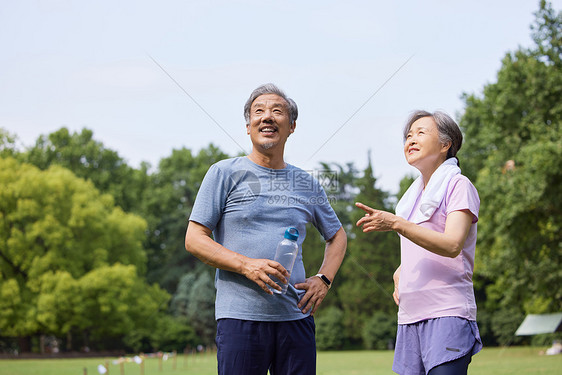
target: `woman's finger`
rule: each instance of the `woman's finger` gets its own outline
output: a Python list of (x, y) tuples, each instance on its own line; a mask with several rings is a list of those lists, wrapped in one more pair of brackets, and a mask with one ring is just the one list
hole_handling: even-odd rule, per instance
[(369, 214), (373, 213), (375, 210), (372, 208), (359, 202), (357, 202), (355, 203), (356, 207), (357, 207), (363, 210)]

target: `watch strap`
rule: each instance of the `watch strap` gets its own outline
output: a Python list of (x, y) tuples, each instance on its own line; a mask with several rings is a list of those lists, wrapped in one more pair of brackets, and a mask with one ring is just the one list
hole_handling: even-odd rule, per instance
[(315, 276), (320, 278), (325, 285), (329, 288), (331, 288), (331, 284), (332, 284), (331, 280), (323, 274), (319, 274), (321, 273), (315, 275)]

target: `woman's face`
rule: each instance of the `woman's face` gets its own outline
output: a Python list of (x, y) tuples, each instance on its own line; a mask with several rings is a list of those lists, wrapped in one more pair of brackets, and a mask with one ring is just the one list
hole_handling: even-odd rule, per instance
[(432, 117), (422, 117), (412, 124), (406, 138), (404, 146), (404, 152), (407, 162), (421, 171), (426, 168), (430, 168), (434, 169), (446, 160), (447, 152), (450, 145), (448, 144), (445, 145), (440, 142), (438, 129), (436, 124)]

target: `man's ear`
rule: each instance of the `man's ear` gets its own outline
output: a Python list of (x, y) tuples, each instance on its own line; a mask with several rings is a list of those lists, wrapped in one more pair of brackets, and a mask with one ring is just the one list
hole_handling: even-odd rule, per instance
[(290, 133), (293, 133), (295, 131), (296, 125), (296, 121), (294, 121), (291, 126), (290, 129)]
[(250, 132), (250, 125), (248, 124), (246, 124), (247, 133), (249, 136)]

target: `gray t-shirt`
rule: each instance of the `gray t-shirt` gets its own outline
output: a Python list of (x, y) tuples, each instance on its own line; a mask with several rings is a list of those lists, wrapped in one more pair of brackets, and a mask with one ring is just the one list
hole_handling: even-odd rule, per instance
[(270, 169), (255, 164), (246, 157), (239, 157), (221, 161), (211, 166), (206, 175), (200, 188), (189, 220), (203, 225), (213, 231), (214, 240), (229, 249), (251, 258), (274, 259), (277, 243), (282, 240), (286, 229), (295, 226), (299, 232), (298, 244), (299, 251), (290, 279), (286, 295), (269, 295), (253, 282), (239, 274), (217, 269), (215, 281), (216, 294), (215, 313), (216, 319), (227, 318), (260, 321), (286, 321), (302, 319), (310, 314), (303, 314), (296, 306), (304, 291), (295, 289), (294, 284), (306, 281), (306, 276), (302, 258), (302, 244), (306, 235), (306, 223), (312, 223), (326, 240), (331, 239), (340, 228), (341, 224), (331, 206), (322, 186), (307, 172), (291, 165), (283, 169)]

